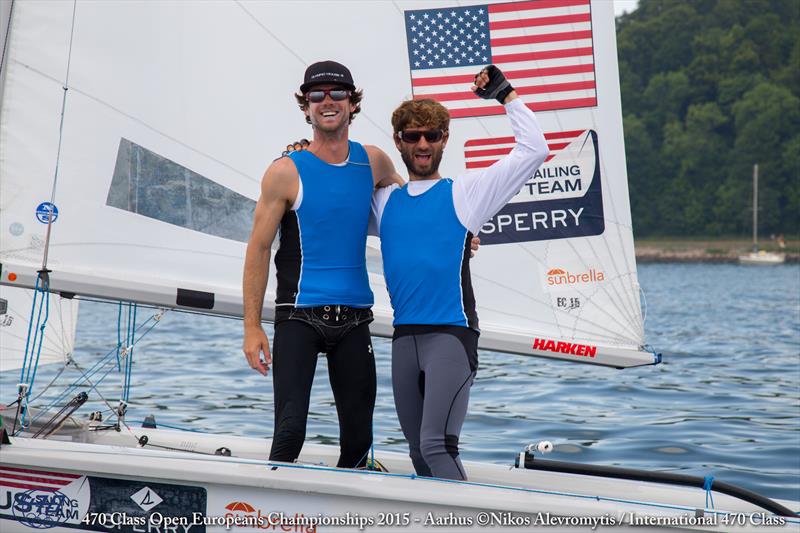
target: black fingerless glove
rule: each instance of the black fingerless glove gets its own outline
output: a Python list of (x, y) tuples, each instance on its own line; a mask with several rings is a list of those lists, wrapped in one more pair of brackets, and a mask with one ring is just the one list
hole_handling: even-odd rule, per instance
[(490, 65), (485, 68), (489, 77), (489, 83), (483, 88), (478, 88), (475, 92), (478, 96), (484, 99), (496, 99), (500, 104), (504, 104), (505, 99), (514, 89), (505, 77), (500, 69), (493, 65)]

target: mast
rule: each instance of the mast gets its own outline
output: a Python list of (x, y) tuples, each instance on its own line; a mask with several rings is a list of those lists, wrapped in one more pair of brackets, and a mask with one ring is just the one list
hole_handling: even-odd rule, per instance
[(753, 248), (754, 252), (758, 251), (757, 239), (758, 209), (758, 165), (756, 162), (753, 169)]

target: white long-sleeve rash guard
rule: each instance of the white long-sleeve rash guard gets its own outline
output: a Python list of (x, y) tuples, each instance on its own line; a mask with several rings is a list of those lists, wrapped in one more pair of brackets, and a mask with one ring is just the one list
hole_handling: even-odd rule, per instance
[[(478, 234), (483, 224), (493, 216), (515, 196), (548, 156), (548, 146), (534, 113), (518, 98), (504, 106), (511, 123), (516, 145), (509, 154), (487, 168), (463, 173), (453, 180), (453, 201), (457, 217), (464, 227), (474, 235)], [(382, 214), (391, 194), (399, 186), (395, 184), (388, 187), (377, 189), (373, 195), (369, 234), (379, 236)], [(435, 178), (408, 182), (409, 195), (416, 196), (424, 193), (438, 182)]]

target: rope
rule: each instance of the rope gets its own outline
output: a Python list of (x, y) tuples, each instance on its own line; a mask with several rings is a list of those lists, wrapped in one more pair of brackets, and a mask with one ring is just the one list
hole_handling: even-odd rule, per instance
[[(112, 362), (111, 358), (117, 352), (118, 346), (113, 348), (86, 371), (81, 370), (76, 363), (75, 365), (82, 375), (78, 378), (60, 394), (50, 401), (30, 422), (34, 422), (42, 416), (50, 409), (61, 402), (71, 394), (79, 387), (89, 384), (89, 390), (95, 391), (104, 401), (112, 412), (117, 411), (102, 395), (97, 388), (110, 373), (114, 368), (113, 364), (94, 384), (90, 379), (94, 375), (104, 370), (107, 365)], [(138, 327), (133, 329), (133, 340), (130, 346), (133, 346), (140, 341), (150, 333), (160, 321), (163, 313), (160, 311), (149, 318)], [(151, 321), (155, 321), (136, 340), (135, 333), (146, 326)], [(24, 428), (23, 425), (17, 433), (21, 432)]]
[(660, 363), (661, 361), (661, 356), (656, 349), (652, 346), (648, 344), (642, 345), (642, 349), (652, 354), (656, 363)]
[(31, 334), (34, 322), (34, 317), (38, 295), (39, 282), (39, 278), (37, 277), (33, 293), (33, 298), (32, 302), (31, 313), (29, 318), (27, 335), (24, 355), (20, 377), (20, 383), (25, 383), (25, 377), (28, 361), (29, 347), (30, 349)]
[(121, 371), (120, 350), (122, 346), (121, 331), (121, 326), (123, 301), (118, 301), (118, 309), (117, 332), (117, 345), (116, 349), (117, 365), (118, 371)]
[(109, 368), (96, 384), (92, 383), (89, 378), (103, 369), (102, 363), (111, 357), (113, 350), (106, 354), (99, 362), (92, 366), (92, 370), (84, 374), (53, 399), (44, 407), (40, 411), (30, 422), (33, 423), (48, 412), (51, 409), (62, 402), (76, 389), (86, 383), (89, 383), (89, 390), (96, 390), (97, 385), (113, 370), (113, 366)]
[(135, 342), (135, 330), (137, 310), (137, 306), (134, 302), (133, 307), (133, 312), (131, 322), (132, 327), (130, 336), (128, 341), (130, 348), (127, 362), (125, 388), (125, 402), (128, 402), (130, 394), (131, 385), (132, 369), (133, 358)]
[(135, 341), (137, 304), (129, 302), (125, 305), (127, 309), (125, 329), (125, 343), (123, 347), (121, 340), (122, 320), (122, 303), (121, 301), (118, 313), (117, 335), (118, 341), (117, 349), (118, 355), (121, 348), (121, 354), (117, 358), (117, 362), (118, 370), (123, 372), (120, 396), (120, 404), (128, 402), (130, 394), (130, 388), (133, 356)]
[[(34, 290), (25, 351), (21, 370), (20, 385), (27, 385), (24, 397), (19, 399), (24, 405), (19, 406), (20, 422), (20, 432), (27, 426), (26, 421), (28, 408), (44, 341), (44, 333), (49, 317), (49, 286), (46, 276), (46, 272), (40, 272), (37, 277)], [(36, 327), (33, 326), (33, 318), (36, 314)], [(44, 320), (41, 319), (44, 311)], [(41, 292), (41, 298), (37, 297)]]
[[(417, 479), (427, 481), (508, 490), (519, 492), (542, 494), (577, 498), (587, 500), (602, 501), (631, 504), (666, 509), (695, 512), (697, 508), (677, 505), (637, 500), (567, 492), (497, 484), (418, 476), (411, 474), (394, 473), (375, 471), (342, 469), (325, 466), (290, 464), (292, 463), (276, 463), (268, 462), (267, 467), (272, 468), (289, 468), (328, 471), (343, 473), (367, 475), (377, 475), (398, 478)], [(708, 506), (703, 510), (717, 515), (731, 514), (721, 510), (715, 510)], [(713, 477), (709, 476), (705, 479), (713, 481)], [(709, 488), (711, 483), (707, 481)]]
[(44, 309), (44, 319), (41, 323), (37, 321), (37, 334), (34, 338), (34, 345), (36, 349), (36, 357), (31, 368), (29, 383), (29, 387), (26, 395), (29, 397), (35, 381), (42, 349), (44, 342), (44, 334), (47, 323), (49, 319), (49, 286), (45, 280), (43, 287), (39, 290), (43, 291), (42, 302), (40, 306), (39, 318), (41, 318), (42, 308)]
[[(710, 476), (705, 476), (704, 481), (704, 485), (703, 487), (706, 492), (706, 496), (705, 507), (709, 509), (713, 509), (714, 507), (712, 488), (714, 477), (709, 475)], [(710, 506), (708, 505), (710, 500)]]
[[(161, 427), (196, 433), (205, 433), (204, 430), (189, 428), (167, 424), (157, 421), (157, 428), (163, 428)], [(138, 424), (140, 425), (144, 423), (144, 420), (129, 420), (129, 424)], [(150, 428), (143, 428), (145, 431)]]

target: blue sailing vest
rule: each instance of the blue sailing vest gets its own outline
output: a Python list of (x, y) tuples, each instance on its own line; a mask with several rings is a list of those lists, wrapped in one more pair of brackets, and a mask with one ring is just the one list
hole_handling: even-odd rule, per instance
[(453, 202), (452, 190), (453, 182), (449, 179), (442, 179), (421, 195), (411, 196), (406, 185), (392, 192), (384, 209), (380, 223), (380, 235), (385, 277), (394, 313), (394, 325), (450, 325), (477, 328), (477, 318), (469, 271), (469, 242), (472, 236), (458, 219)]
[(368, 278), (365, 259), (366, 242), (371, 205), (371, 198), (374, 187), (372, 174), (367, 154), (362, 145), (349, 140), (349, 157), (345, 165), (334, 165), (325, 162), (309, 151), (292, 152), (289, 156), (297, 167), (303, 186), (303, 197), (299, 208), (286, 214), (281, 224), (281, 247), (275, 257), (278, 280), (278, 304), (289, 304), (299, 307), (310, 307), (339, 304), (354, 307), (370, 307), (374, 301)]

